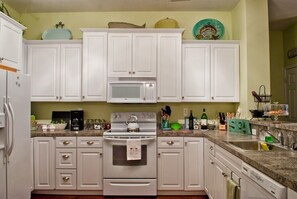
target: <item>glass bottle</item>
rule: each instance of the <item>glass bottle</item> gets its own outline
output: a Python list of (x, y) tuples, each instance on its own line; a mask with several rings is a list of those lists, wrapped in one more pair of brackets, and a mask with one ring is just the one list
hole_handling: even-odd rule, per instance
[(205, 109), (203, 109), (203, 114), (202, 112), (200, 123), (202, 131), (203, 130), (204, 130), (208, 129), (207, 125), (208, 121), (208, 118), (206, 112), (205, 114)]
[(194, 116), (193, 118), (192, 110), (190, 110), (189, 123), (189, 130), (193, 130), (194, 128)]

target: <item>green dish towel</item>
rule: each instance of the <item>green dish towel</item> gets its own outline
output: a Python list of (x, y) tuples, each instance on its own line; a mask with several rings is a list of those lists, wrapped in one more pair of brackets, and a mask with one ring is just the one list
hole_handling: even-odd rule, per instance
[(240, 199), (240, 188), (232, 179), (228, 178), (227, 181), (227, 199)]

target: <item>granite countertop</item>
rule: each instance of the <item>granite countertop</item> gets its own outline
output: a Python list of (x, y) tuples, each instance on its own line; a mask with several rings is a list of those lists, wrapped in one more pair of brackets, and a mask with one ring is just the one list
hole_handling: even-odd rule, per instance
[[(291, 188), (292, 190), (297, 191), (297, 151), (270, 151), (266, 152), (262, 151), (255, 151), (241, 150), (231, 145), (226, 141), (239, 140), (257, 140), (259, 139), (255, 136), (235, 133), (223, 131), (213, 130), (206, 131), (196, 130), (180, 130), (176, 131), (170, 130), (166, 131), (158, 130), (157, 135), (159, 137), (205, 137), (216, 144), (224, 149), (257, 169), (273, 179), (287, 187)], [(31, 137), (50, 137), (73, 136), (102, 136), (104, 131), (105, 130), (85, 130), (76, 132), (74, 131), (65, 130), (57, 131), (57, 130), (52, 132), (48, 131), (45, 132), (41, 131), (31, 131)], [(263, 125), (262, 121), (259, 125)], [(271, 125), (271, 121), (270, 124), (266, 123), (267, 125)]]
[(279, 121), (263, 120), (250, 120), (249, 122), (253, 125), (265, 126), (268, 127), (281, 129), (291, 131), (296, 131), (297, 133), (297, 123), (290, 122), (284, 121)]
[(258, 140), (255, 136), (239, 134), (235, 133), (218, 131), (209, 131), (204, 134), (206, 138), (223, 148), (229, 152), (242, 160), (283, 185), (290, 188), (295, 191), (297, 191), (297, 151), (287, 150), (289, 151), (259, 151), (245, 150), (241, 150), (233, 146), (225, 141), (240, 140)]

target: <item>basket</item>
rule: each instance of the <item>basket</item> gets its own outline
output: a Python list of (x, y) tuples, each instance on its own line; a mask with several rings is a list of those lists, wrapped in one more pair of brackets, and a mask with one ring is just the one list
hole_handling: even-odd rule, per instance
[(67, 123), (61, 123), (57, 124), (51, 124), (55, 126), (55, 130), (64, 130), (67, 125)]
[(270, 95), (266, 94), (266, 87), (263, 85), (262, 84), (259, 88), (258, 97), (259, 95), (260, 100), (258, 100), (255, 96), (254, 98), (254, 102), (259, 102), (257, 103), (262, 102), (266, 103), (270, 102), (271, 98), (272, 95)]

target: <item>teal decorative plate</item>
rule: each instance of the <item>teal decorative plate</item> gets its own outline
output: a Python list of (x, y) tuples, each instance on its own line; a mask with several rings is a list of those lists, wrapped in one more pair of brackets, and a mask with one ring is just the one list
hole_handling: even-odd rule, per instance
[(224, 34), (224, 25), (219, 21), (215, 19), (204, 19), (198, 22), (197, 22), (193, 28), (193, 34), (196, 39), (203, 40), (216, 40), (222, 38)]
[(42, 35), (42, 40), (68, 40), (72, 39), (72, 34), (70, 30), (68, 29), (49, 29), (45, 31), (44, 31)]

